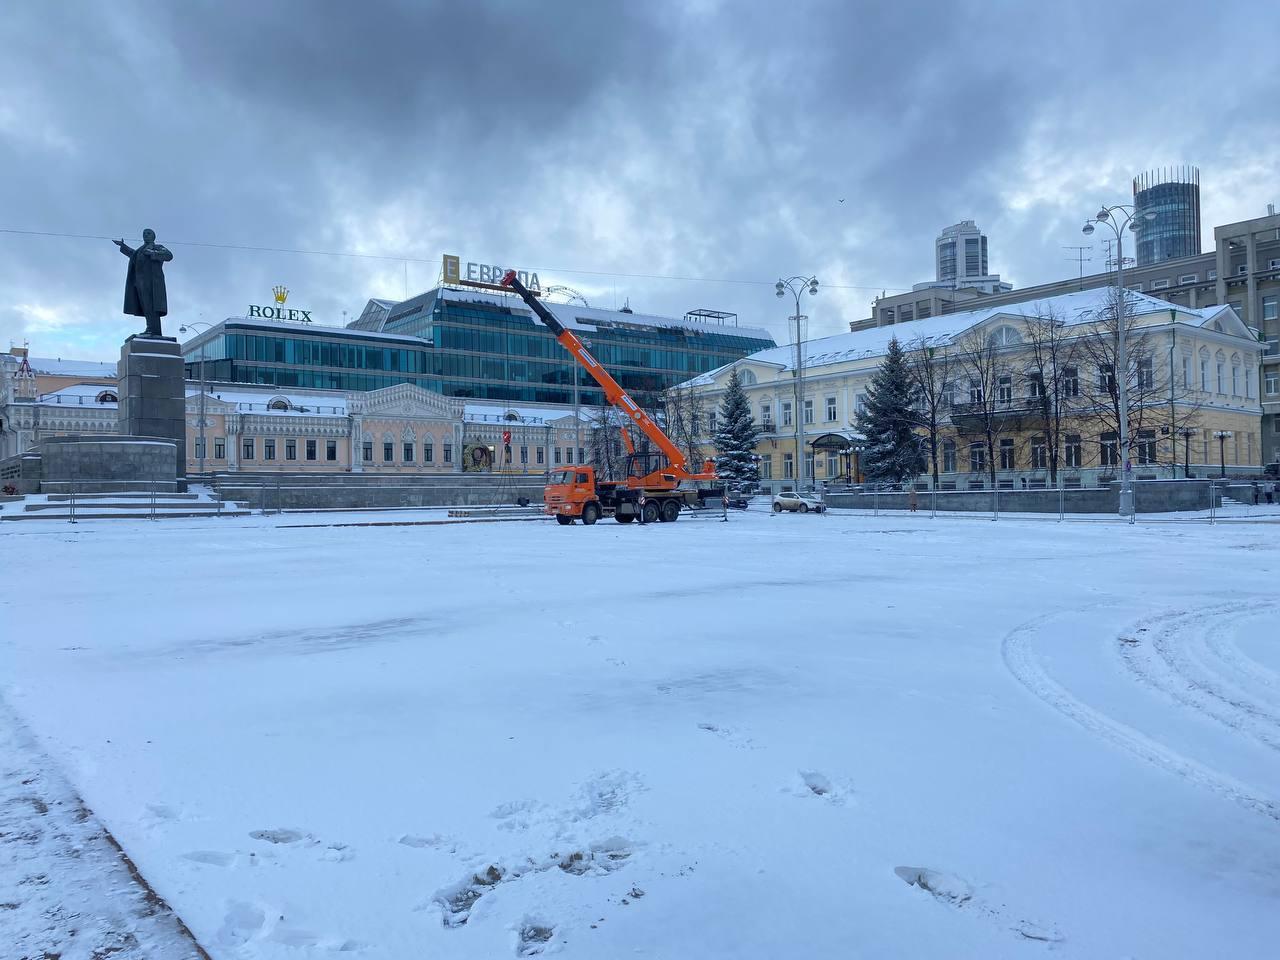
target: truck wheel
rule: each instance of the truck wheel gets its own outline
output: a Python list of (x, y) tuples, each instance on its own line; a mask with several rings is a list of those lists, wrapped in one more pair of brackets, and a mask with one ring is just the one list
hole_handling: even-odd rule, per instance
[(660, 516), (658, 503), (652, 500), (648, 500), (643, 507), (643, 522), (647, 524), (660, 522)]
[(600, 515), (600, 508), (598, 504), (592, 503), (588, 503), (583, 508), (581, 516), (582, 523), (585, 525), (592, 525), (596, 523)]
[(780, 503), (774, 502), (772, 506), (773, 512), (777, 513), (781, 513), (783, 509), (782, 505)]
[(678, 519), (680, 511), (680, 504), (674, 500), (667, 500), (662, 503), (660, 520), (663, 522), (674, 522)]
[(573, 523), (573, 518), (569, 516), (557, 515), (556, 518), (558, 524), (563, 525), (569, 525)]
[(629, 514), (615, 513), (615, 520), (620, 523), (630, 523), (635, 519), (634, 514)]
[(804, 513), (809, 512), (809, 508), (807, 504), (801, 503), (799, 507), (799, 512)]

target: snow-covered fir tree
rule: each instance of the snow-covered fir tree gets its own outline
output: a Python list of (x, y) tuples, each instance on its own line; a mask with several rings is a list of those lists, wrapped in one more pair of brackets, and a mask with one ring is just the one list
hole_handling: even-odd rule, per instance
[(899, 483), (924, 471), (926, 463), (922, 444), (911, 428), (919, 421), (913, 408), (917, 390), (896, 337), (890, 341), (887, 355), (868, 386), (866, 406), (857, 416), (857, 428), (867, 441), (861, 459), (862, 471), (868, 481)]
[(759, 477), (754, 451), (758, 436), (757, 428), (752, 417), (750, 405), (735, 368), (730, 375), (719, 412), (719, 424), (713, 440), (717, 453), (715, 460), (717, 475), (723, 479), (741, 482), (756, 482)]

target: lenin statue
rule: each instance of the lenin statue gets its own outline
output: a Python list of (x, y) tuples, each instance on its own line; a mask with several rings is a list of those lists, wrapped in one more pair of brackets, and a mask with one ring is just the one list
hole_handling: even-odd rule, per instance
[(143, 231), (143, 245), (135, 250), (120, 240), (113, 241), (130, 260), (127, 273), (123, 312), (127, 315), (146, 317), (145, 337), (162, 337), (160, 319), (167, 314), (167, 296), (162, 264), (173, 259), (172, 253), (165, 247), (155, 243), (155, 232), (148, 228)]

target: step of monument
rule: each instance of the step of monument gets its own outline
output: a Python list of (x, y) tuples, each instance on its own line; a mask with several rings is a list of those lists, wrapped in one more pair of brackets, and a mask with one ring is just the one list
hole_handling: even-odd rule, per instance
[[(225, 508), (221, 511), (213, 510), (157, 511), (156, 519), (166, 519), (209, 517), (207, 518), (251, 516), (253, 511), (237, 508)], [(102, 519), (149, 519), (149, 514), (145, 511), (110, 511), (95, 507), (89, 510), (76, 509), (75, 520)], [(67, 521), (71, 519), (69, 510), (61, 513), (44, 512), (34, 513), (13, 513), (0, 515), (0, 521), (39, 520)]]
[[(78, 493), (73, 496), (77, 503), (91, 501), (150, 500), (152, 493), (145, 491), (124, 491), (113, 493)], [(191, 493), (157, 493), (156, 497), (158, 501), (162, 499), (169, 501), (179, 500), (188, 501), (195, 501), (199, 499), (199, 494)], [(50, 502), (66, 502), (73, 498), (71, 494), (49, 494), (47, 498)]]
[[(98, 500), (87, 503), (80, 501), (77, 497), (76, 506), (77, 513), (83, 510), (114, 509), (147, 512), (153, 507), (149, 500)], [(157, 511), (194, 510), (201, 512), (218, 512), (220, 501), (171, 500), (157, 496), (154, 506)], [(58, 511), (69, 511), (70, 502), (52, 502), (50, 503), (27, 503), (23, 505), (23, 512)], [(224, 504), (223, 509), (228, 509)]]

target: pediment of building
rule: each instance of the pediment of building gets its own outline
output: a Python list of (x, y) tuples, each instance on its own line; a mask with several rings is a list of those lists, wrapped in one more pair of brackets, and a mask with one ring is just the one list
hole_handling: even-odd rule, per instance
[(413, 384), (399, 384), (350, 397), (351, 413), (367, 417), (435, 418), (457, 419), (462, 416), (464, 401), (447, 397), (435, 392)]

